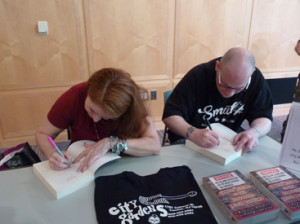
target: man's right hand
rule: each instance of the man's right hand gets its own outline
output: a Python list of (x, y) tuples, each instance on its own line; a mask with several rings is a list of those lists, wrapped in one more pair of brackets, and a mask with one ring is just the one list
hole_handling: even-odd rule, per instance
[(190, 140), (196, 144), (202, 147), (207, 148), (211, 148), (216, 146), (220, 144), (220, 142), (219, 137), (217, 133), (208, 129), (196, 129), (190, 134), (189, 139)]

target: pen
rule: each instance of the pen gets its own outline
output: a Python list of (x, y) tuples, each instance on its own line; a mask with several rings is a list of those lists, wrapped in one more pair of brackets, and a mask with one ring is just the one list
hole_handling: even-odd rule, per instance
[(50, 136), (49, 135), (48, 140), (50, 143), (56, 150), (63, 159), (67, 161), (65, 157), (62, 153), (61, 151)]
[(205, 119), (207, 124), (210, 130), (212, 130), (212, 128), (210, 124), (210, 123), (206, 117)]

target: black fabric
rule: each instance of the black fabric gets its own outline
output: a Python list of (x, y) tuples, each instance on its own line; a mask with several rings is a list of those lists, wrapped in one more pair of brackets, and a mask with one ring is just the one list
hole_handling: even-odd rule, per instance
[(7, 151), (8, 152), (14, 152), (12, 151), (17, 150), (21, 149), (21, 151), (15, 154), (14, 155), (13, 157), (3, 164), (0, 168), (0, 170), (12, 169), (17, 168), (29, 166), (33, 165), (34, 163), (41, 162), (41, 161), (37, 155), (32, 149), (30, 145), (26, 142), (15, 147), (7, 150), (5, 152), (1, 153), (0, 159), (3, 159)]
[[(211, 61), (199, 65), (191, 69), (176, 86), (165, 105), (163, 116), (163, 119), (173, 115), (177, 115), (182, 117), (190, 124), (198, 128), (206, 128), (207, 124), (205, 120), (205, 116), (212, 123), (221, 123), (226, 126), (235, 131), (237, 131), (242, 123), (246, 118), (250, 124), (257, 118), (264, 117), (273, 120), (272, 116), (273, 106), (271, 94), (266, 82), (262, 74), (257, 67), (252, 75), (250, 84), (247, 90), (236, 94), (229, 98), (224, 98), (219, 92), (216, 85), (216, 74), (215, 70), (216, 60), (220, 60), (222, 58), (218, 58)], [(176, 141), (180, 137), (169, 130), (169, 140), (172, 142)]]
[[(299, 72), (298, 77), (296, 81), (296, 86), (293, 91), (294, 91), (293, 96), (293, 97), (292, 101), (295, 102), (300, 102), (300, 81), (299, 83), (300, 78), (300, 74)], [(289, 113), (288, 115), (285, 121), (284, 121), (282, 125), (281, 138), (281, 144), (283, 141), (284, 137), (288, 121), (289, 117)], [(280, 92), (281, 94), (281, 91)]]
[(96, 186), (95, 191), (95, 206), (98, 223), (105, 224), (155, 224), (209, 224), (217, 223), (201, 191), (190, 170), (187, 166), (180, 166), (171, 168), (164, 168), (155, 174), (146, 176), (139, 176), (132, 172), (123, 172), (116, 175), (99, 177), (95, 179)]
[(291, 103), (293, 100), (293, 96), (294, 96), (297, 79), (297, 77), (289, 77), (285, 78), (267, 79), (266, 80), (272, 95), (274, 105), (275, 104), (280, 104)]

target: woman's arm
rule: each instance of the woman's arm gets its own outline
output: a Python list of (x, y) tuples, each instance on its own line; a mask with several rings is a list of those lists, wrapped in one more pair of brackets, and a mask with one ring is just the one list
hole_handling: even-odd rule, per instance
[[(155, 128), (153, 123), (150, 117), (146, 117), (144, 123), (145, 131), (141, 137), (135, 138), (127, 139), (128, 150), (124, 151), (124, 153), (129, 155), (136, 156), (140, 156), (155, 155), (160, 153), (161, 147), (160, 139)], [(81, 153), (77, 157), (74, 161), (74, 163), (78, 162), (84, 157), (82, 162), (77, 171), (83, 172), (97, 159), (105, 155), (110, 149), (110, 138), (106, 137), (108, 138), (104, 138), (93, 144), (85, 144), (86, 149)]]
[(155, 128), (153, 123), (150, 117), (149, 116), (145, 118), (144, 127), (145, 127), (145, 131), (141, 137), (137, 138), (127, 139), (128, 150), (124, 153), (135, 156), (139, 156), (156, 155), (160, 153), (161, 147), (160, 139)]
[[(63, 130), (56, 127), (50, 123), (48, 119), (47, 118), (37, 130), (36, 133), (36, 142), (38, 147), (46, 156), (49, 160), (50, 167), (56, 170), (61, 170), (69, 167), (68, 166), (68, 165), (64, 159), (58, 154), (54, 148), (50, 143), (48, 140), (49, 135), (52, 139), (56, 138), (59, 133), (63, 131)], [(67, 152), (63, 152), (63, 153), (68, 161), (71, 160), (71, 159)]]

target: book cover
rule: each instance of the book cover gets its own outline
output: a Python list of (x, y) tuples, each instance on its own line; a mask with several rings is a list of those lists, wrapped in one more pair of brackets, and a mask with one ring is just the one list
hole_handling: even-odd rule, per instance
[(288, 216), (292, 221), (300, 220), (300, 181), (298, 177), (297, 177), (291, 172), (282, 166), (279, 166), (266, 169), (258, 170), (250, 172), (250, 180), (260, 188), (264, 192), (271, 197), (276, 204), (281, 208), (282, 212)]
[[(61, 171), (57, 171), (50, 168), (48, 160), (39, 163), (33, 164), (33, 171), (35, 174), (54, 196), (57, 200), (76, 191), (84, 187), (93, 182), (94, 178), (94, 174), (98, 168), (107, 163), (121, 157), (113, 153), (107, 153), (106, 155), (94, 161), (91, 165), (86, 171), (82, 173), (76, 171), (80, 165), (80, 160), (77, 164), (72, 164), (69, 168)], [(94, 143), (91, 141), (83, 140), (75, 142), (69, 146), (68, 151), (72, 158), (76, 158), (84, 149), (84, 142), (89, 144)]]
[(241, 156), (242, 150), (239, 151), (235, 151), (235, 147), (232, 144), (233, 139), (236, 135), (237, 133), (225, 126), (219, 123), (212, 123), (211, 126), (213, 131), (217, 133), (219, 135), (220, 143), (218, 146), (211, 148), (204, 148), (197, 145), (191, 141), (187, 139), (185, 145), (189, 148), (194, 150), (223, 165), (225, 165), (231, 162)]
[(253, 184), (241, 174), (238, 170), (228, 172), (219, 174), (206, 177), (203, 178), (203, 186), (212, 197), (224, 210), (229, 218), (235, 223), (241, 224), (256, 223), (262, 222), (276, 218), (277, 215), (280, 209), (273, 201), (264, 194)]

